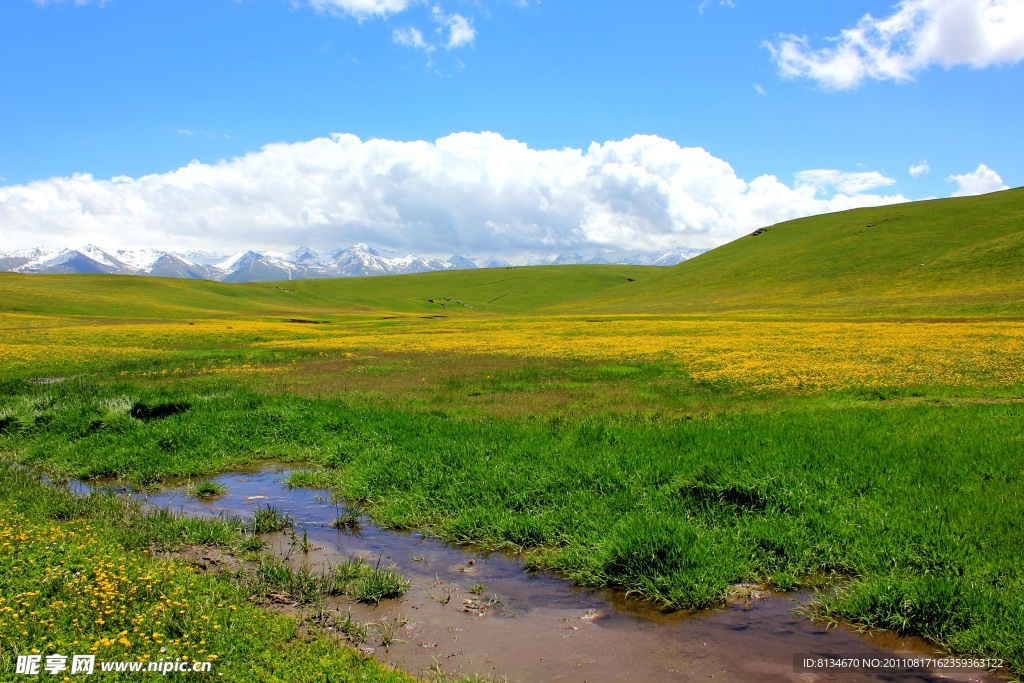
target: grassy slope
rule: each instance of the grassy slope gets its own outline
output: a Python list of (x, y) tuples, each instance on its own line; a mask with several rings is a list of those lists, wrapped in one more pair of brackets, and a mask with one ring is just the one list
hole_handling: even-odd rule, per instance
[[(470, 314), (481, 311), (503, 314), (523, 312), (554, 304), (571, 304), (600, 292), (627, 284), (627, 278), (641, 280), (653, 278), (659, 269), (654, 267), (622, 266), (543, 266), (532, 267), (440, 272), (406, 276), (336, 280), (312, 280), (290, 283), (298, 295), (310, 299), (335, 302), (343, 301), (354, 305), (380, 310), (424, 312), (435, 314)], [(470, 310), (456, 303), (445, 302), (446, 308), (442, 311), (437, 304), (429, 304), (428, 300), (454, 299), (474, 307)]]
[(1020, 276), (1024, 252), (1024, 187), (977, 197), (936, 200), (816, 216), (774, 225), (759, 235), (744, 237), (629, 287), (597, 293), (588, 302), (555, 309), (616, 313), (716, 313), (729, 311), (741, 314), (799, 313), (808, 315), (873, 316), (1019, 316), (1024, 314), (1024, 280)]

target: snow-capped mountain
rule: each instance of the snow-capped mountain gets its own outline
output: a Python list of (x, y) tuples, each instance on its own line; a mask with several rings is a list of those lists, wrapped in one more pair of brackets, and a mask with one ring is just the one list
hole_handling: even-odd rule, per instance
[(152, 268), (154, 264), (167, 255), (167, 252), (150, 248), (143, 248), (141, 249), (120, 249), (115, 252), (116, 258), (123, 264), (131, 269), (139, 271), (144, 271)]
[(323, 270), (325, 277), (341, 277), (413, 273), (453, 269), (452, 264), (446, 261), (418, 256), (372, 247), (363, 243), (359, 243), (350, 248), (332, 253), (332, 260)]
[(13, 271), (34, 262), (40, 262), (52, 257), (62, 250), (59, 249), (44, 247), (35, 247), (37, 248), (17, 250), (0, 254), (0, 270), (5, 271)]
[(619, 258), (614, 262), (623, 264), (638, 265), (672, 266), (704, 253), (707, 249), (680, 247), (662, 253), (644, 252), (637, 252)]
[(206, 251), (172, 252), (149, 248), (106, 251), (94, 245), (86, 245), (77, 249), (41, 247), (0, 253), (0, 271), (28, 273), (107, 273), (244, 282), (404, 274), (444, 270), (509, 267), (524, 265), (600, 264), (675, 265), (706, 250), (679, 247), (665, 252), (622, 252), (607, 250), (590, 253), (542, 254), (524, 254), (510, 260), (454, 255), (445, 260), (414, 255), (359, 243), (349, 248), (320, 252), (304, 246), (286, 253), (276, 253), (248, 250), (229, 255)]
[(324, 258), (319, 253), (307, 247), (303, 246), (288, 253), (282, 257), (286, 260), (297, 265), (308, 266), (313, 266), (322, 264)]
[(192, 250), (184, 252), (175, 252), (175, 254), (184, 260), (201, 265), (211, 266), (223, 260), (226, 256), (222, 253), (203, 250)]
[(31, 273), (115, 273), (126, 272), (128, 267), (112, 255), (93, 245), (86, 245), (78, 249), (55, 249), (43, 247), (0, 255), (0, 263), (25, 258), (19, 266), (6, 268), (13, 271)]
[(554, 255), (523, 254), (512, 262), (516, 265), (553, 265), (584, 264), (592, 265), (607, 264), (648, 265), (667, 266), (676, 265), (708, 250), (688, 247), (678, 247), (662, 252), (627, 251), (610, 249), (581, 253), (566, 253)]

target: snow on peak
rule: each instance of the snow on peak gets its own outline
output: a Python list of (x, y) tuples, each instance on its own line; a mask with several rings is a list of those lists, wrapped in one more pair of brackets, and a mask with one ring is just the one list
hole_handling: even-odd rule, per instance
[(32, 260), (37, 260), (50, 258), (65, 250), (63, 248), (49, 247), (45, 247), (24, 248), (6, 252), (0, 252), (0, 258), (24, 258)]
[(304, 265), (320, 263), (322, 259), (320, 254), (306, 246), (302, 246), (295, 250), (282, 255), (282, 259), (291, 263)]
[(75, 251), (103, 265), (115, 268), (120, 268), (126, 265), (98, 246), (91, 244), (86, 244)]
[[(144, 272), (151, 270), (160, 259), (168, 255), (168, 252), (161, 250), (149, 248), (141, 248), (139, 249), (121, 249), (116, 251), (116, 257), (129, 268), (135, 271)], [(181, 260), (191, 264), (188, 260), (178, 255)]]
[(219, 263), (211, 264), (215, 269), (228, 271), (232, 270), (258, 259), (263, 255), (251, 250), (238, 252)]

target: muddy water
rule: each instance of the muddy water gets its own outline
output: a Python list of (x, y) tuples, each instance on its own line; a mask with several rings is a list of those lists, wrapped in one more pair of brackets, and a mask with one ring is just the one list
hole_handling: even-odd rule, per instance
[(316, 549), (303, 554), (290, 534), (273, 535), (269, 540), (293, 562), (324, 568), (354, 555), (397, 566), (413, 584), (407, 596), (371, 607), (335, 600), (329, 608), (350, 612), (360, 622), (397, 625), (391, 646), (380, 647), (381, 627), (371, 627), (365, 649), (381, 660), (418, 675), (440, 670), (450, 675), (479, 675), (507, 681), (572, 681), (581, 682), (713, 680), (718, 681), (999, 681), (1007, 679), (981, 672), (903, 668), (881, 671), (799, 671), (794, 657), (852, 657), (935, 656), (934, 650), (921, 640), (890, 635), (863, 636), (843, 627), (827, 629), (792, 613), (808, 595), (759, 595), (735, 600), (729, 607), (713, 611), (664, 613), (646, 601), (628, 600), (616, 591), (583, 589), (548, 573), (526, 574), (515, 558), (460, 549), (414, 534), (382, 530), (363, 519), (357, 531), (339, 531), (329, 526), (339, 512), (326, 491), (287, 488), (282, 482), (288, 471), (279, 467), (217, 476), (230, 492), (213, 501), (201, 502), (172, 489), (145, 497), (148, 505), (165, 506), (188, 515), (252, 515), (256, 506), (270, 504), (295, 517), (296, 534), (306, 533)]

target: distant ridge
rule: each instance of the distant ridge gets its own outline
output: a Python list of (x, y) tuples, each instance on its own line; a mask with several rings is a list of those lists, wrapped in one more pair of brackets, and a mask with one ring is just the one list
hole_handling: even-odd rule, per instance
[(548, 255), (529, 255), (509, 260), (454, 255), (447, 259), (428, 258), (358, 243), (349, 248), (320, 252), (304, 246), (287, 253), (276, 253), (248, 250), (229, 255), (198, 251), (178, 253), (153, 249), (118, 250), (109, 252), (95, 245), (86, 245), (77, 249), (40, 247), (0, 253), (0, 271), (27, 273), (62, 274), (121, 274), (238, 282), (254, 282), (324, 278), (376, 276), (526, 265), (554, 265), (573, 264), (676, 265), (707, 250), (683, 247), (660, 252), (629, 252), (613, 251)]

